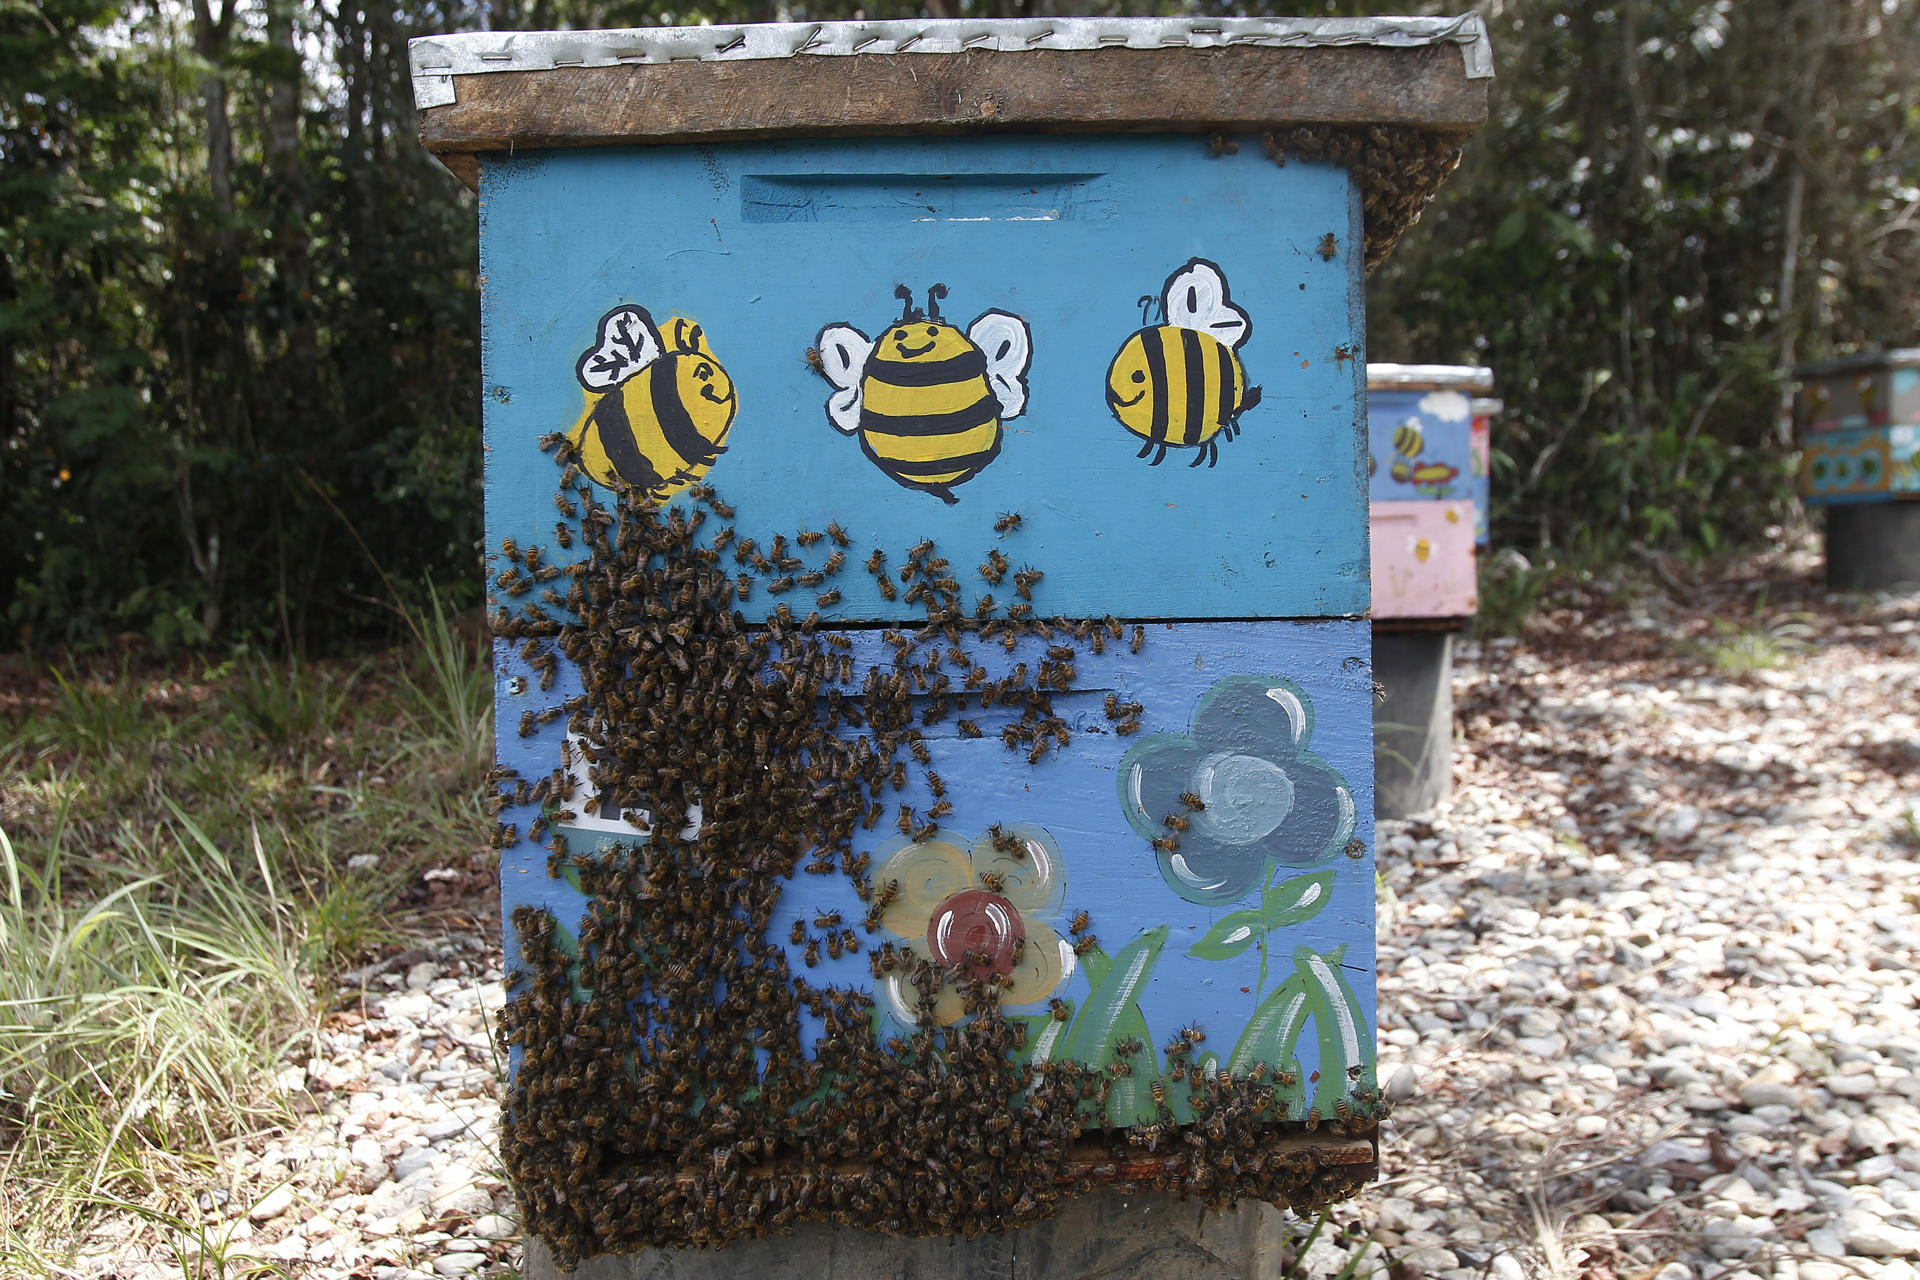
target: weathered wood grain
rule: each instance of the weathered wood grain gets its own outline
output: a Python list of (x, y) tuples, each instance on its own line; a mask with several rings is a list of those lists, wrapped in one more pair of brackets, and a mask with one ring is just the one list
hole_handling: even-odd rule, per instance
[(987, 132), (1128, 132), (1253, 131), (1300, 124), (1405, 126), (1453, 135), (1477, 129), (1487, 118), (1488, 81), (1467, 79), (1460, 50), (1452, 46), (1270, 49), (1264, 48), (1056, 51), (658, 64), (493, 73), (455, 77), (456, 102), (421, 113), (420, 139), (471, 187), (478, 184), (474, 153), (539, 148), (819, 137)]

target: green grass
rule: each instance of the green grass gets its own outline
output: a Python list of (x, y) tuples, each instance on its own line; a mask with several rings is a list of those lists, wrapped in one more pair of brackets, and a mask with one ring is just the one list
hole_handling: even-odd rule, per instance
[(440, 608), (410, 619), (419, 641), (406, 652), (355, 665), (276, 661), (245, 653), (215, 665), (191, 659), (162, 668), (54, 671), (22, 714), (0, 721), (0, 1274), (60, 1274), (90, 1216), (131, 1213), (156, 1230), (171, 1223), (185, 1274), (246, 1275), (253, 1261), (227, 1253), (222, 1237), (196, 1235), (193, 1192), (216, 1181), (220, 1156), (240, 1136), (289, 1119), (272, 1082), (277, 1071), (310, 1055), (333, 975), (395, 940), (395, 899), (427, 866), (467, 866), (490, 855), (480, 789), (490, 741), (491, 675)]
[(1741, 676), (1764, 670), (1775, 670), (1787, 667), (1810, 648), (1809, 637), (1814, 634), (1807, 613), (1791, 613), (1769, 618), (1763, 616), (1760, 607), (1756, 606), (1754, 617), (1745, 623), (1714, 619), (1712, 633), (1700, 643), (1701, 654), (1716, 670), (1726, 675)]

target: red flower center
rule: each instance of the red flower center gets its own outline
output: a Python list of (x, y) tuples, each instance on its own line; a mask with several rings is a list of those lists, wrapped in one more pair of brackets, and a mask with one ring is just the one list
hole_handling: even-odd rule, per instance
[(1009, 974), (1013, 971), (1016, 940), (1025, 938), (1022, 917), (1007, 898), (984, 889), (970, 889), (949, 896), (940, 903), (930, 917), (927, 938), (934, 959), (942, 965), (961, 969), (974, 979), (982, 979), (993, 973)]

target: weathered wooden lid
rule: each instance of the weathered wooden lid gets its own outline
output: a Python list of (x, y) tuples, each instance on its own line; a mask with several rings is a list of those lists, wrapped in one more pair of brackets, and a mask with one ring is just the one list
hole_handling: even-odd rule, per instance
[(479, 32), (415, 39), (409, 50), (422, 142), (470, 187), (478, 187), (478, 153), (531, 149), (781, 138), (996, 132), (1262, 132), (1275, 152), (1404, 171), (1388, 199), (1369, 196), (1369, 239), (1389, 246), (1452, 165), (1435, 163), (1436, 147), (1302, 132), (1381, 127), (1453, 146), (1486, 121), (1492, 59), (1484, 22), (1470, 13), (1451, 18), (918, 20), (740, 25), (577, 32)]

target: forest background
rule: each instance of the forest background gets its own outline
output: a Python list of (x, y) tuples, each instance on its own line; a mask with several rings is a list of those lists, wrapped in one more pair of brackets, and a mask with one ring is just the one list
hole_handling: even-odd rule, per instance
[[(396, 0), (377, 8), (342, 0), (0, 0), (0, 650), (87, 648), (132, 632), (161, 647), (246, 645), (314, 654), (346, 652), (394, 638), (397, 612), (433, 589), (465, 608), (480, 601), (480, 367), (473, 198), (418, 146), (405, 49), (409, 37), (446, 31), (919, 15), (918, 5), (711, 1), (676, 11), (614, 0)], [(1704, 555), (1758, 545), (1805, 519), (1792, 499), (1793, 442), (1781, 410), (1795, 362), (1920, 337), (1920, 0), (1488, 0), (1498, 72), (1492, 118), (1435, 204), (1370, 283), (1370, 359), (1492, 365), (1508, 409), (1495, 426), (1495, 545), (1591, 561), (1646, 550)], [(931, 16), (1058, 14), (1066, 0), (930, 0)], [(1388, 2), (1290, 4), (1305, 15), (1456, 11), (1460, 5)], [(1182, 9), (1122, 0), (1102, 13), (1266, 12), (1205, 3)]]

